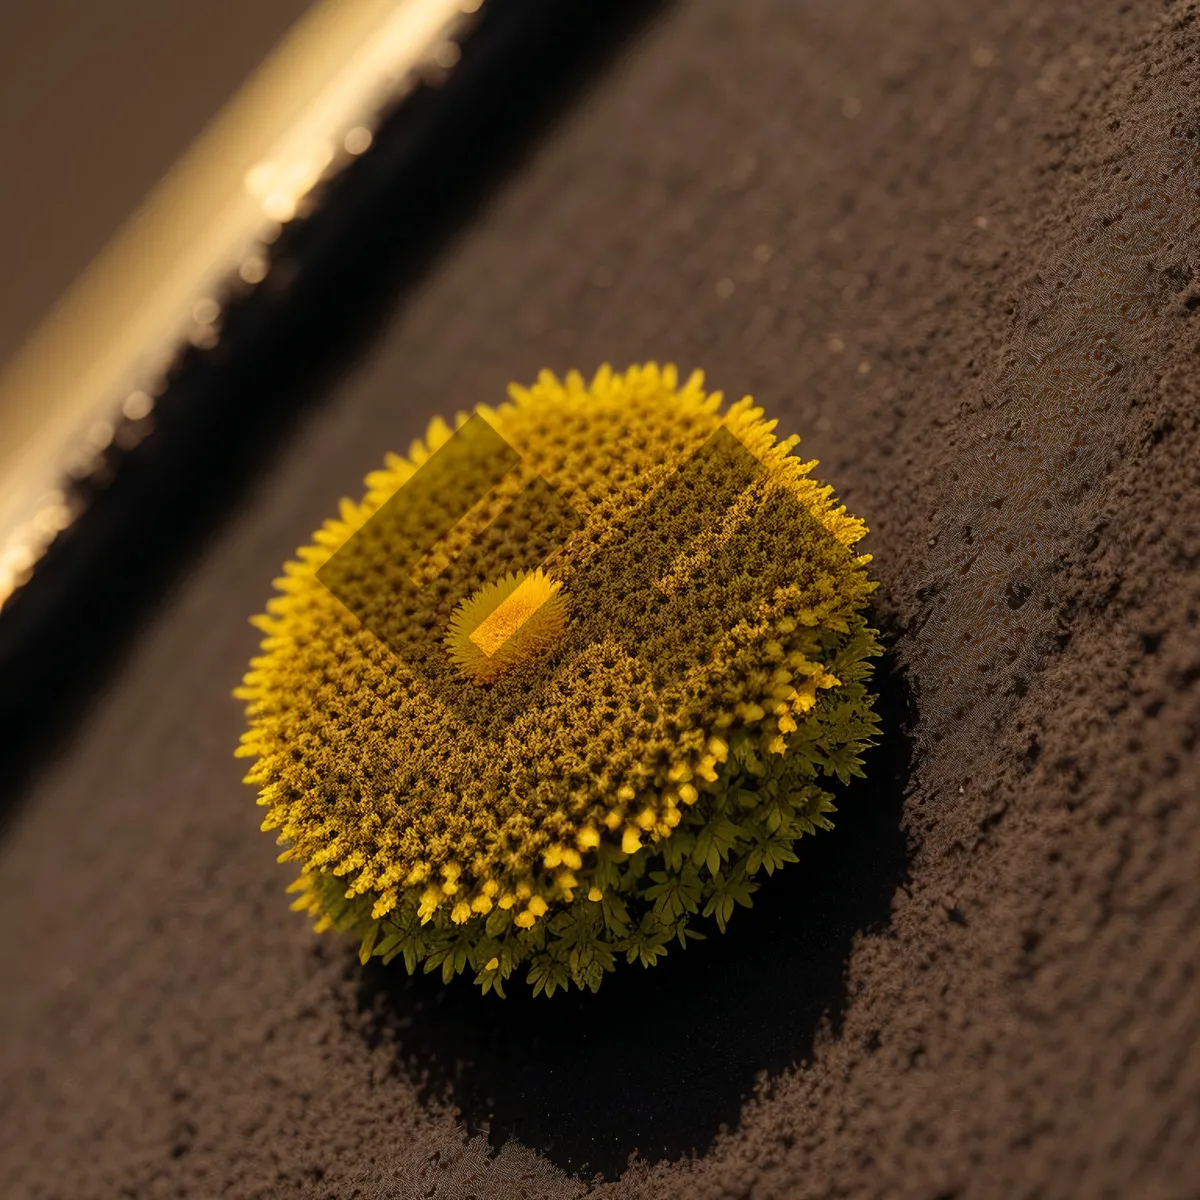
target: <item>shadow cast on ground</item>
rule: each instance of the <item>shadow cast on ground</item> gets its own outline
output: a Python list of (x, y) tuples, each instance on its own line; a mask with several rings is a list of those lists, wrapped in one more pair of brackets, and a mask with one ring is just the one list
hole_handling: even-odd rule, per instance
[(910, 846), (901, 821), (911, 758), (909, 699), (904, 681), (888, 662), (876, 675), (884, 736), (866, 760), (867, 777), (840, 793), (837, 828), (798, 844), (799, 861), (765, 880), (751, 910), (738, 910), (725, 937), (712, 928), (706, 940), (671, 952), (652, 971), (621, 963), (595, 996), (574, 991), (545, 1000), (514, 979), (505, 1001), (482, 996), (463, 977), (445, 987), (439, 975), (408, 977), (400, 959), (384, 969), (377, 960), (361, 971), (357, 999), (360, 1011), (368, 1011), (367, 1036), (394, 1038), (402, 1068), (458, 1108), (470, 1131), (485, 1130), (495, 1148), (513, 1137), (575, 1174), (619, 1176), (632, 1154), (654, 1161), (704, 1152), (722, 1124), (733, 1125), (762, 1072), (773, 1075), (809, 1058), (823, 1020), (839, 1032), (846, 996), (846, 964), (856, 935), (885, 929), (895, 891), (907, 878)]

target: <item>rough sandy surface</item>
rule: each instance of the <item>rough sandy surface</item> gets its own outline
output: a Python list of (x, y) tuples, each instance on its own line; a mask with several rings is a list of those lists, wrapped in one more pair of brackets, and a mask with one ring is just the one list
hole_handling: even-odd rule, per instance
[[(602, 1171), (594, 1194), (616, 1197), (1107, 1197), (1178, 1200), (1200, 1195), (1200, 823), (1194, 753), (1200, 676), (1200, 25), (1193, 4), (845, 0), (836, 5), (695, 0), (645, 30), (406, 298), (368, 360), (309, 418), (148, 626), (71, 743), (22, 798), (0, 849), (3, 1062), (0, 1095), (0, 1193), (7, 1197), (575, 1197)], [(230, 754), (241, 724), (229, 692), (255, 645), (244, 616), (260, 607), (277, 566), (387, 447), (404, 447), (432, 413), (499, 396), (511, 377), (651, 358), (706, 368), (712, 385), (754, 395), (800, 434), (851, 508), (868, 517), (893, 665), (884, 680), (890, 742), (840, 820), (717, 938), (647, 974), (614, 979), (594, 998), (497, 1006), (467, 993), (359, 969), (350, 947), (314, 939), (283, 902), (285, 878)], [(506, 1148), (495, 1158), (459, 1124), (452, 1104)]]

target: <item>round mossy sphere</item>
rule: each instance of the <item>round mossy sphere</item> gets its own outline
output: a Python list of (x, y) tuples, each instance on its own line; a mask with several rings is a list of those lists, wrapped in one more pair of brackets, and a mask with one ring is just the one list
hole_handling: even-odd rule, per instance
[(795, 840), (830, 826), (832, 778), (847, 783), (879, 730), (866, 685), (880, 645), (866, 618), (869, 558), (853, 549), (867, 531), (793, 453), (798, 437), (780, 441), (749, 397), (726, 407), (697, 372), (681, 385), (674, 368), (648, 364), (619, 374), (603, 367), (588, 384), (577, 372), (510, 389), (508, 403), (431, 423), (426, 438), (367, 477), (362, 501), (346, 500), (289, 564), (257, 625), (266, 636), (236, 696), (247, 702), (248, 729), (238, 753), (256, 759), (248, 775), (288, 861), (299, 865), (294, 907), (361, 939), (360, 954), (452, 976), (469, 969), (482, 989), (504, 995), (504, 983), (518, 969), (536, 993), (598, 985), (619, 956), (651, 966), (674, 939), (682, 946), (711, 920), (723, 931), (736, 905), (750, 905), (756, 876), (795, 861)]

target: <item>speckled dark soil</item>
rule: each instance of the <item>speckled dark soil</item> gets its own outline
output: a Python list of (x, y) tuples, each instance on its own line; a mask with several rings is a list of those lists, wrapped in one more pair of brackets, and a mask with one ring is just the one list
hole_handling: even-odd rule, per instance
[[(303, 423), (147, 624), (59, 756), (24, 789), (0, 847), (1, 962), (0, 1193), (6, 1197), (576, 1197), (824, 1197), (1185, 1199), (1200, 1196), (1200, 839), (1195, 743), (1200, 717), (1200, 28), (1194, 4), (992, 0), (694, 1), (643, 29), (443, 253), (361, 363)], [(591, 997), (501, 1003), (357, 965), (351, 946), (314, 939), (281, 895), (286, 879), (231, 755), (241, 717), (229, 694), (256, 642), (244, 618), (261, 605), (277, 566), (388, 447), (405, 447), (432, 413), (499, 397), (509, 378), (648, 358), (705, 367), (712, 385), (757, 396), (821, 461), (820, 473), (871, 525), (880, 621), (893, 647), (883, 680), (888, 737), (827, 834), (715, 937), (647, 973), (628, 971)]]

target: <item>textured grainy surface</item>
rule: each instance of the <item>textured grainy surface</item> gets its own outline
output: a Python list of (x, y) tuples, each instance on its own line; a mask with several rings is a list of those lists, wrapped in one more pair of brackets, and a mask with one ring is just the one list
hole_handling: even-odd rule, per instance
[[(585, 1190), (550, 1161), (576, 1163), (583, 1124), (603, 1168), (638, 1148), (642, 1159), (596, 1193), (618, 1197), (1193, 1197), (1200, 1177), (1200, 833), (1194, 751), (1200, 654), (1198, 101), (1195, 6), (922, 0), (811, 5), (695, 0), (649, 29), (494, 199), (399, 311), (369, 360), (302, 428), (230, 526), (213, 540), (136, 645), (73, 742), (29, 791), (0, 849), (3, 962), (0, 1193), (17, 1197), (576, 1196)], [(852, 508), (872, 520), (881, 616), (916, 692), (918, 750), (902, 810), (895, 758), (846, 804), (824, 855), (877, 854), (902, 822), (912, 845), (905, 884), (890, 853), (879, 860), (886, 894), (861, 903), (862, 873), (821, 872), (811, 856), (791, 874), (821, 880), (823, 891), (765, 893), (722, 942), (691, 948), (658, 990), (617, 987), (573, 1008), (487, 1010), (439, 990), (362, 977), (347, 947), (313, 941), (281, 901), (282, 877), (229, 753), (240, 726), (229, 692), (255, 642), (245, 623), (281, 562), (388, 446), (405, 446), (432, 412), (491, 397), (538, 370), (649, 357), (706, 367), (713, 385), (752, 393), (799, 433)], [(424, 1086), (452, 1084), (467, 1115), (518, 1135), (492, 1165)], [(1013, 466), (1005, 410), (1023, 416), (1027, 456), (1080, 440), (1049, 476)], [(998, 638), (962, 645), (989, 626), (988, 588), (1014, 616), (1016, 656)], [(740, 1114), (725, 1081), (758, 1055), (766, 1074)], [(1010, 568), (978, 542), (997, 531), (1029, 538)], [(1106, 336), (1088, 359), (1064, 334), (1081, 324)], [(955, 681), (937, 651), (959, 654), (977, 674)], [(654, 1159), (691, 1141), (701, 1153), (693, 1164)], [(790, 916), (761, 946), (773, 905)]]

